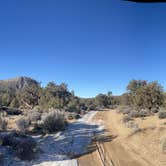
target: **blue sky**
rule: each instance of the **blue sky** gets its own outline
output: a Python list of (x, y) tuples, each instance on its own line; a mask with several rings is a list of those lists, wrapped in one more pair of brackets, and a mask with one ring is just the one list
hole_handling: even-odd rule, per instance
[(140, 4), (129, 2), (125, 2), (121, 0), (27, 0), (0, 0), (0, 79), (4, 79), (19, 76), (29, 76), (41, 81), (43, 85), (52, 80), (58, 83), (65, 82), (69, 85), (70, 90), (74, 89), (77, 96), (88, 97), (94, 96), (99, 93), (105, 93), (110, 90), (115, 94), (120, 94), (124, 92), (127, 84), (132, 78), (151, 80), (158, 80), (166, 88), (166, 4)]

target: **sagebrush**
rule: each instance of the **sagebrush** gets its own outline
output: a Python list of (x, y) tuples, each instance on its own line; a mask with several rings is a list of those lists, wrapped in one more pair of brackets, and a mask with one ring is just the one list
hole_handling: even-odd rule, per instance
[(64, 113), (64, 112), (58, 110), (54, 110), (50, 112), (49, 113), (42, 117), (42, 124), (43, 132), (48, 133), (50, 133), (58, 131), (64, 130), (66, 125), (66, 119)]

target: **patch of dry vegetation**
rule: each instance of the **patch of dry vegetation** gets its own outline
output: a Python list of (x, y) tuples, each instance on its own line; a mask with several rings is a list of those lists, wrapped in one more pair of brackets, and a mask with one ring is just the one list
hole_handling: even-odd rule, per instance
[(31, 160), (35, 157), (37, 150), (37, 145), (35, 140), (31, 137), (24, 134), (22, 134), (18, 132), (2, 132), (0, 135), (1, 145), (4, 146), (10, 147), (14, 152), (17, 157), (22, 160)]
[(54, 110), (50, 112), (49, 113), (42, 117), (42, 128), (44, 133), (50, 133), (64, 130), (67, 123), (65, 117), (64, 113), (58, 110)]

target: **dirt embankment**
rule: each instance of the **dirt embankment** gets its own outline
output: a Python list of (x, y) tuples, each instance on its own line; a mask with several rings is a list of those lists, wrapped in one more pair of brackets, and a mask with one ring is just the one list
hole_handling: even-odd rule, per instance
[(83, 156), (78, 159), (79, 166), (103, 166), (101, 165), (108, 166), (166, 166), (166, 154), (163, 153), (162, 148), (162, 142), (166, 137), (166, 125), (164, 125), (165, 120), (160, 120), (155, 116), (148, 117), (144, 119), (139, 118), (134, 120), (134, 123), (137, 123), (139, 127), (139, 131), (135, 132), (131, 129), (126, 126), (122, 121), (123, 115), (118, 113), (114, 110), (115, 111), (107, 111), (99, 112), (94, 119), (98, 120), (102, 120), (104, 124), (106, 129), (107, 137), (112, 138), (105, 141), (99, 140), (101, 141), (95, 141), (94, 143), (96, 150), (88, 154)]

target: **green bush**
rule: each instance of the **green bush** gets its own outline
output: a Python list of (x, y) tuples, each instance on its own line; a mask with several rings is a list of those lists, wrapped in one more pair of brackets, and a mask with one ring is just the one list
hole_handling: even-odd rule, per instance
[(127, 88), (128, 92), (128, 94), (130, 97), (130, 104), (138, 109), (148, 109), (150, 110), (154, 108), (157, 108), (163, 105), (164, 101), (164, 91), (162, 86), (157, 82), (150, 82), (139, 80), (132, 80), (129, 84)]

